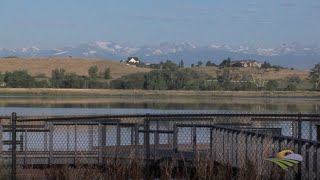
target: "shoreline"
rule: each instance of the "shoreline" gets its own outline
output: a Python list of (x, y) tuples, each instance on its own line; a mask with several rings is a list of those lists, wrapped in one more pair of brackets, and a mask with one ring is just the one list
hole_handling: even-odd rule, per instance
[(43, 88), (0, 88), (0, 96), (4, 97), (13, 96), (43, 96), (48, 97), (63, 96), (78, 97), (120, 97), (149, 97), (147, 98), (156, 97), (209, 97), (248, 97), (246, 98), (255, 97), (278, 98), (320, 98), (320, 91), (196, 91), (174, 90), (168, 90), (164, 91), (158, 90), (130, 90), (108, 89), (65, 89)]

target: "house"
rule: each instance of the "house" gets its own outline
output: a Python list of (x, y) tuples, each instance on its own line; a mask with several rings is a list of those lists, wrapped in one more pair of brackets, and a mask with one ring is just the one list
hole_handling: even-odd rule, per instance
[(127, 61), (126, 62), (130, 64), (140, 64), (140, 59), (139, 61), (138, 57), (128, 57)]
[(261, 68), (262, 63), (261, 65), (261, 63), (256, 61), (257, 60), (241, 60), (239, 61), (234, 61), (230, 64), (232, 64), (232, 66), (239, 67), (249, 68), (250, 67), (257, 68)]

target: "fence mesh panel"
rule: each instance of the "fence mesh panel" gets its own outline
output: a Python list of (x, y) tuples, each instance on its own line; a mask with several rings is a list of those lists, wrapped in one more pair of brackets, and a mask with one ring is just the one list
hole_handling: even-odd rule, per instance
[[(280, 178), (295, 179), (320, 179), (320, 114), (253, 114), (247, 113), (230, 114), (149, 114), (127, 115), (77, 116), (26, 117), (18, 116), (16, 123), (16, 151), (17, 176), (23, 179), (60, 178), (81, 178), (103, 179), (107, 178), (116, 179), (123, 178), (128, 179), (154, 177), (203, 179), (214, 179), (218, 177), (224, 177), (228, 179), (248, 179), (252, 177), (256, 179)], [(12, 122), (8, 116), (2, 116), (0, 125), (1, 133), (1, 163), (10, 178), (10, 173), (12, 157)], [(285, 172), (275, 164), (265, 160), (286, 148), (302, 155), (303, 161), (298, 165), (291, 167)]]

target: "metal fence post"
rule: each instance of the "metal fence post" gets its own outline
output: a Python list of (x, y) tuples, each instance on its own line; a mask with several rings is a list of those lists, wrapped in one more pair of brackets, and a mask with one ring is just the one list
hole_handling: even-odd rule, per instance
[(11, 176), (12, 180), (16, 180), (16, 174), (17, 176), (16, 168), (17, 164), (16, 163), (16, 124), (17, 116), (15, 112), (13, 112), (11, 117), (12, 125), (12, 167)]
[(75, 123), (74, 130), (74, 165), (77, 165), (77, 143), (78, 141), (77, 142), (78, 136), (77, 131), (78, 127), (77, 129), (77, 123)]
[(134, 138), (135, 152), (136, 157), (138, 155), (139, 145), (140, 144), (139, 139), (139, 124), (135, 124), (134, 127), (134, 136), (135, 136)]
[(213, 143), (213, 133), (212, 135), (213, 131), (213, 129), (211, 126), (210, 131), (210, 159), (212, 159)]
[(176, 153), (178, 152), (178, 128), (176, 123), (174, 123), (173, 132), (173, 152)]
[(193, 134), (192, 139), (193, 149), (194, 155), (196, 155), (197, 141), (196, 137), (197, 139), (196, 132), (196, 126), (193, 126), (192, 131), (192, 136)]
[(102, 125), (100, 122), (98, 125), (98, 164), (102, 164), (102, 143), (103, 145), (102, 140)]
[(316, 129), (317, 128), (317, 130), (316, 130), (317, 132), (317, 141), (320, 141), (320, 125), (317, 125)]
[(2, 157), (3, 143), (3, 130), (2, 121), (0, 118), (0, 161), (2, 161)]
[[(302, 150), (302, 121), (301, 116), (302, 116), (300, 112), (298, 115), (298, 154), (300, 154), (301, 156)], [(298, 165), (298, 170), (297, 179), (301, 179), (302, 175), (301, 169), (302, 167), (300, 162)]]
[(119, 153), (118, 151), (120, 150), (121, 142), (121, 128), (119, 122), (117, 123), (116, 132), (116, 149), (115, 154), (116, 152), (115, 156), (116, 154), (115, 158), (118, 158)]
[(150, 134), (149, 119), (149, 114), (147, 114), (147, 119), (145, 121), (144, 128), (145, 132), (145, 136), (144, 138), (145, 142), (146, 154), (146, 159), (149, 160), (150, 156)]
[(130, 145), (132, 145), (133, 147), (135, 138), (133, 137), (135, 137), (134, 134), (135, 130), (134, 132), (134, 126), (133, 124), (130, 128), (131, 133), (130, 131), (131, 137), (130, 135), (131, 139)]
[[(24, 137), (25, 141), (24, 140), (25, 144), (26, 145), (22, 148), (21, 149), (22, 152), (24, 148), (24, 162), (25, 166), (27, 163), (27, 159), (28, 145), (28, 130), (26, 129), (24, 133), (25, 133)], [(23, 144), (23, 141), (21, 141), (21, 144)], [(22, 138), (21, 138), (22, 140), (24, 139)]]
[(145, 179), (149, 179), (150, 174), (149, 170), (150, 172), (150, 131), (149, 120), (150, 120), (149, 118), (150, 114), (146, 114), (146, 118), (144, 122), (144, 136), (145, 152), (146, 150), (145, 154), (145, 158), (146, 162), (145, 167)]
[(49, 160), (48, 158), (49, 163), (47, 164), (51, 165), (53, 162), (53, 131), (54, 131), (52, 123), (51, 122), (47, 124), (49, 124)]
[(89, 148), (91, 152), (94, 148), (94, 147), (93, 143), (94, 145), (93, 140), (93, 125), (89, 125), (88, 129), (89, 127), (88, 132), (89, 130), (88, 134), (89, 138), (88, 136), (89, 140)]

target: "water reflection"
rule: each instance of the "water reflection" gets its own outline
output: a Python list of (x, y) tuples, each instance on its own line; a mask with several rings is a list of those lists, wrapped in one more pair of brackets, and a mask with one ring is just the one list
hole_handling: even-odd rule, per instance
[(0, 113), (8, 112), (12, 111), (25, 109), (25, 111), (30, 111), (30, 109), (47, 109), (55, 111), (55, 109), (76, 110), (95, 112), (99, 109), (103, 110), (112, 110), (118, 114), (120, 110), (133, 111), (138, 111), (143, 113), (149, 111), (178, 111), (176, 110), (185, 111), (233, 111), (256, 112), (295, 112), (320, 113), (320, 99), (284, 98), (229, 98), (225, 97), (217, 98), (144, 98), (140, 97), (130, 98), (116, 97), (110, 98), (98, 97), (94, 98), (74, 97), (53, 98), (43, 97), (0, 97)]

